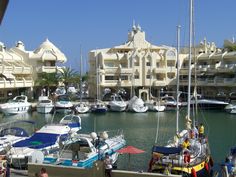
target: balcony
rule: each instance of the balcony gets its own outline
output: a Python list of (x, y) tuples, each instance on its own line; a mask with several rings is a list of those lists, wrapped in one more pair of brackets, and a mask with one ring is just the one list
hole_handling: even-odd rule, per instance
[(157, 67), (159, 68), (154, 68), (153, 71), (155, 73), (166, 73), (166, 68), (164, 67)]
[(234, 72), (236, 69), (236, 64), (224, 64), (220, 66), (217, 68), (218, 73), (219, 72), (227, 72), (225, 73), (230, 72)]
[(118, 72), (118, 67), (114, 67), (110, 68), (111, 67), (107, 68), (104, 68), (105, 73), (108, 74), (114, 74)]
[(14, 88), (29, 87), (33, 87), (33, 83), (34, 83), (32, 78), (24, 79), (25, 78), (20, 78), (12, 80), (7, 80), (4, 78), (3, 77), (0, 81), (0, 88)]
[(32, 67), (24, 66), (13, 66), (13, 74), (31, 74), (32, 72)]
[(166, 68), (166, 72), (171, 73), (176, 73), (177, 69), (175, 66), (170, 66)]
[(132, 74), (133, 72), (133, 68), (120, 68), (120, 73), (123, 74)]
[(156, 80), (153, 82), (153, 86), (166, 86), (166, 80), (164, 79), (162, 80)]
[(13, 71), (13, 66), (9, 66), (3, 65), (1, 66), (0, 67), (0, 73), (12, 73)]
[(205, 72), (209, 69), (207, 68), (210, 68), (210, 65), (198, 65), (197, 68), (198, 71), (201, 72)]
[(236, 78), (224, 78), (224, 82), (226, 86), (227, 85), (230, 86), (235, 84), (236, 80)]
[(58, 71), (58, 70), (62, 70), (63, 67), (53, 66), (39, 66), (41, 67), (37, 67), (36, 70), (38, 73), (43, 73), (41, 72), (50, 73), (54, 73)]

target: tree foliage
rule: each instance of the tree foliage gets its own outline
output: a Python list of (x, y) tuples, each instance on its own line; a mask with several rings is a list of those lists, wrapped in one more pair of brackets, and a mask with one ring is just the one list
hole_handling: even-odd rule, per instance
[(226, 44), (224, 45), (224, 49), (225, 49), (229, 52), (236, 51), (236, 44)]

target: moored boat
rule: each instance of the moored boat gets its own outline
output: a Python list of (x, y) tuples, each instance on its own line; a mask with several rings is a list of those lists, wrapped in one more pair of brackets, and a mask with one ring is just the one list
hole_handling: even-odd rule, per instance
[(92, 134), (77, 134), (63, 143), (61, 146), (59, 154), (52, 154), (44, 157), (44, 159), (43, 163), (47, 164), (51, 164), (63, 166), (69, 166), (87, 168), (92, 167), (95, 161), (100, 160), (102, 160), (105, 156), (105, 154), (109, 154), (109, 155), (112, 160), (112, 164), (113, 164), (117, 161), (118, 155), (119, 154), (115, 152), (125, 146), (126, 142), (122, 133), (109, 138), (107, 132), (102, 132), (99, 137), (95, 132), (90, 133)]
[(127, 110), (132, 112), (141, 113), (147, 112), (148, 108), (144, 103), (142, 99), (141, 99), (136, 96), (133, 96), (135, 97), (131, 97), (133, 98), (129, 101)]
[(226, 108), (224, 108), (226, 112), (234, 114), (236, 113), (236, 100), (231, 100), (229, 104), (226, 106), (224, 107)]
[(11, 147), (11, 145), (17, 142), (25, 139), (29, 137), (29, 133), (24, 129), (20, 127), (20, 124), (25, 124), (25, 123), (30, 125), (31, 126), (35, 124), (35, 122), (34, 121), (22, 120), (20, 121), (16, 121), (10, 122), (3, 124), (1, 124), (0, 137), (0, 155), (5, 155), (7, 152)]
[(91, 107), (91, 112), (96, 113), (106, 113), (108, 109), (104, 102), (103, 102), (99, 100), (97, 100)]
[(58, 96), (56, 101), (54, 105), (55, 109), (55, 111), (60, 112), (67, 113), (72, 111), (73, 107), (73, 105), (71, 101), (70, 100), (69, 96), (67, 95), (61, 95), (59, 96)]
[(28, 138), (25, 139), (17, 142), (13, 144), (9, 152), (8, 150), (7, 156), (10, 160), (11, 164), (14, 168), (18, 168), (22, 169), (27, 168), (28, 159), (31, 158), (32, 155), (37, 154), (49, 154), (55, 152), (59, 150), (59, 142), (62, 142), (69, 138), (75, 133), (81, 129), (81, 120), (79, 116), (74, 115), (70, 114), (72, 115), (67, 115), (62, 118), (59, 124), (50, 124), (43, 126), (40, 130), (36, 131), (33, 135)]
[(120, 112), (125, 111), (127, 106), (126, 101), (125, 103), (121, 96), (117, 94), (113, 94), (112, 96), (111, 94), (111, 100), (108, 104), (108, 108), (112, 111), (116, 112)]
[(50, 100), (47, 96), (40, 96), (38, 100), (37, 107), (36, 105), (37, 112), (47, 114), (47, 113), (51, 113), (54, 107), (54, 103), (53, 105), (51, 98)]
[(166, 107), (166, 106), (161, 104), (160, 102), (152, 100), (148, 101), (150, 102), (145, 102), (145, 106), (146, 104), (148, 106), (148, 110), (151, 111), (157, 112), (161, 112), (165, 111)]
[[(200, 124), (199, 129), (196, 128), (195, 122), (190, 119), (191, 113), (190, 115), (191, 85), (191, 74), (192, 44), (192, 29), (193, 25), (192, 21), (193, 13), (193, 0), (190, 0), (190, 25), (189, 48), (188, 83), (188, 100), (187, 105), (186, 128), (179, 132), (179, 116), (178, 101), (176, 107), (177, 112), (176, 117), (176, 134), (171, 141), (168, 141), (165, 146), (160, 146), (156, 141), (152, 149), (152, 157), (149, 163), (149, 171), (152, 172), (161, 173), (168, 176), (171, 175), (177, 175), (199, 177), (211, 177), (211, 167), (213, 166), (210, 154), (210, 150), (207, 137), (204, 133), (204, 128), (203, 124)], [(177, 41), (179, 41), (180, 28), (178, 25), (177, 30), (178, 37)], [(177, 83), (177, 101), (179, 96), (179, 88)]]
[(236, 147), (232, 147), (234, 148), (231, 148), (230, 153), (226, 158), (224, 163), (221, 164), (221, 171), (222, 177), (235, 177), (236, 171)]
[(24, 95), (20, 95), (22, 96), (18, 96), (14, 97), (11, 101), (10, 99), (7, 103), (1, 105), (0, 108), (1, 112), (2, 112), (6, 115), (17, 114), (29, 112), (27, 111), (30, 109), (31, 105), (32, 104), (28, 102), (28, 97)]

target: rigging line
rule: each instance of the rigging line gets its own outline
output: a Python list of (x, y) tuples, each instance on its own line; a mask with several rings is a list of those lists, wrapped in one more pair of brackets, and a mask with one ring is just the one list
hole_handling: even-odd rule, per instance
[(157, 122), (156, 135), (155, 139), (155, 143), (156, 145), (157, 141), (159, 133), (159, 114), (158, 112)]
[[(159, 133), (159, 121), (160, 117), (159, 119), (160, 115), (159, 117), (160, 112), (158, 112), (157, 119), (157, 123), (156, 132), (155, 143), (156, 145)], [(160, 97), (160, 91), (159, 93), (159, 99)]]

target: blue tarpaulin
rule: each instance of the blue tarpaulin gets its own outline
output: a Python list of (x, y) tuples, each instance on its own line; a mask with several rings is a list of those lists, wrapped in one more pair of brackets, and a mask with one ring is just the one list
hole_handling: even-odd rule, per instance
[(173, 154), (177, 154), (181, 152), (182, 150), (182, 148), (180, 147), (175, 148), (177, 147), (169, 147), (157, 146), (153, 146), (152, 152), (160, 153), (166, 155)]
[(39, 149), (49, 146), (54, 145), (56, 143), (58, 136), (60, 136), (61, 135), (57, 134), (41, 133), (35, 133), (34, 135), (29, 138), (18, 142), (14, 144), (13, 143), (13, 147), (27, 147), (35, 149)]

